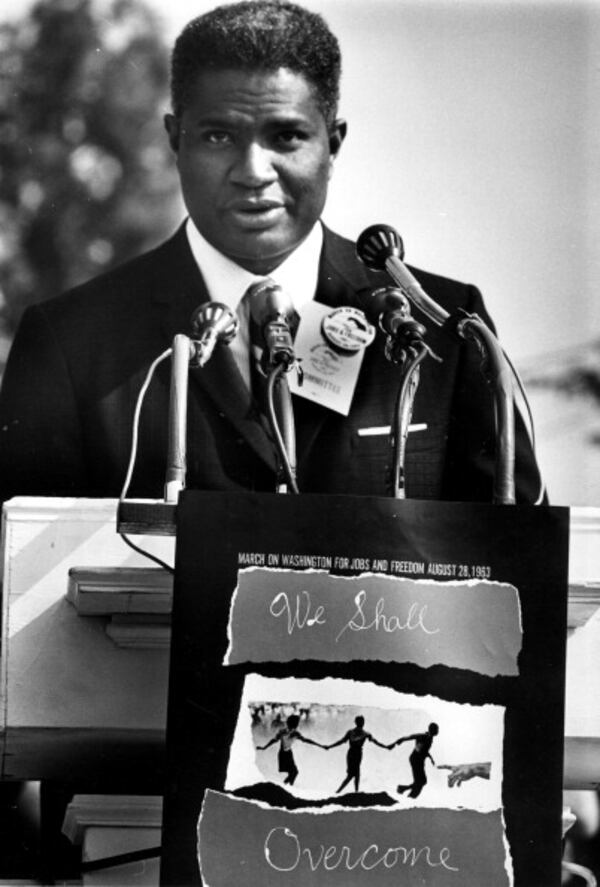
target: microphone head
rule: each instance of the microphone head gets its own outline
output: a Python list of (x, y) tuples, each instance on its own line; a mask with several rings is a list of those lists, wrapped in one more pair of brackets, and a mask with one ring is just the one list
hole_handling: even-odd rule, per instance
[(238, 319), (234, 312), (226, 305), (222, 303), (209, 301), (196, 308), (192, 314), (190, 321), (192, 333), (192, 338), (200, 338), (210, 330), (221, 341), (228, 343), (235, 337), (238, 327)]
[(395, 229), (388, 225), (382, 224), (376, 224), (365, 229), (359, 237), (356, 244), (356, 252), (359, 259), (369, 268), (382, 271), (386, 270), (386, 260), (393, 255), (402, 260), (404, 256), (404, 249), (402, 239)]
[(288, 323), (294, 314), (294, 306), (289, 296), (284, 292), (280, 286), (270, 279), (265, 279), (250, 286), (246, 295), (249, 301), (251, 315), (253, 320), (260, 326), (279, 317), (284, 318)]
[(409, 301), (399, 288), (391, 286), (385, 286), (372, 289), (362, 289), (358, 294), (360, 304), (371, 323), (378, 324), (383, 313), (393, 312), (400, 316), (407, 318), (411, 316), (410, 305)]

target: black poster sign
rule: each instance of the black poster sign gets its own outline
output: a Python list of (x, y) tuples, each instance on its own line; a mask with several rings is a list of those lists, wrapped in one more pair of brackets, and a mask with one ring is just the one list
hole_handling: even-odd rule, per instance
[(566, 625), (568, 517), (567, 509), (424, 502), (371, 498), (187, 492), (178, 506), (178, 533), (168, 725), (168, 782), (165, 799), (161, 877), (162, 885), (329, 887), (416, 885), (428, 887), (557, 887), (560, 883), (564, 681)]

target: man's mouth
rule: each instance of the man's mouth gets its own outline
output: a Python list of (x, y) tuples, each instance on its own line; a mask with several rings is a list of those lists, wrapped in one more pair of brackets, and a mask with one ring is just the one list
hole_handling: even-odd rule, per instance
[(244, 227), (255, 228), (268, 227), (278, 222), (285, 212), (285, 205), (280, 201), (265, 199), (252, 200), (251, 199), (237, 201), (230, 204), (228, 208), (230, 216), (239, 224)]

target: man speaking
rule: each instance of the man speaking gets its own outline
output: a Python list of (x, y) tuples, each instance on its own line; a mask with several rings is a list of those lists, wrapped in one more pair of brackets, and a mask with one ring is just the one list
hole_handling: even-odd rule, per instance
[[(0, 495), (117, 496), (126, 473), (136, 399), (150, 364), (172, 344), (175, 333), (190, 333), (190, 315), (207, 300), (225, 303), (239, 316), (239, 332), (230, 346), (220, 342), (207, 366), (190, 370), (187, 487), (202, 489), (274, 491), (277, 477), (277, 455), (253, 385), (249, 289), (269, 277), (292, 302), (303, 332), (316, 302), (326, 315), (362, 308), (361, 293), (388, 283), (386, 275), (368, 269), (357, 259), (354, 244), (331, 232), (320, 222), (330, 179), (348, 127), (337, 115), (341, 64), (338, 44), (321, 17), (295, 5), (271, 0), (224, 5), (190, 22), (176, 41), (172, 59), (172, 112), (164, 118), (189, 217), (171, 239), (145, 255), (25, 313), (9, 359), (0, 400)], [(493, 406), (476, 350), (431, 328), (426, 341), (443, 362), (424, 362), (412, 417), (417, 430), (409, 435), (406, 459), (406, 494), (413, 498), (492, 501), (495, 436)], [(399, 368), (385, 359), (381, 332), (365, 350), (359, 371), (347, 390), (347, 410), (315, 397), (294, 396), (299, 490), (305, 492), (387, 495), (390, 489), (390, 447), (387, 433), (397, 394)], [(130, 496), (162, 498), (168, 437), (169, 368), (164, 362), (151, 385), (140, 418), (139, 449)], [(411, 269), (425, 290), (448, 312), (473, 311), (491, 325), (477, 288)], [(536, 501), (540, 479), (524, 427), (517, 416), (516, 469), (517, 501)]]

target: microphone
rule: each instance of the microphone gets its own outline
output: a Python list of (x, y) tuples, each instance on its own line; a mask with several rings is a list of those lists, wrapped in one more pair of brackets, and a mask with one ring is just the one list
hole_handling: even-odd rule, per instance
[(191, 327), (192, 348), (194, 352), (192, 358), (192, 366), (203, 367), (209, 361), (218, 342), (230, 343), (238, 332), (238, 318), (229, 307), (222, 303), (209, 301), (204, 303), (194, 310), (190, 319)]
[(494, 503), (515, 504), (514, 468), (515, 464), (515, 432), (514, 399), (510, 365), (495, 335), (477, 315), (458, 311), (452, 316), (428, 295), (402, 261), (403, 255), (402, 241), (397, 232), (391, 226), (379, 224), (366, 228), (357, 240), (356, 249), (359, 259), (372, 270), (385, 270), (405, 295), (435, 324), (449, 328), (458, 319), (454, 332), (464, 339), (473, 340), (485, 358), (485, 375), (492, 388), (496, 426), (497, 449), (495, 466), (493, 499)]
[(430, 354), (434, 356), (430, 349), (423, 345), (423, 340), (427, 329), (412, 317), (409, 302), (400, 288), (389, 286), (384, 286), (372, 290), (366, 289), (359, 291), (358, 296), (362, 308), (370, 321), (377, 324), (382, 332), (387, 336), (385, 351), (385, 356), (394, 363), (403, 362), (406, 349), (425, 347)]
[(374, 270), (386, 271), (404, 294), (431, 320), (441, 327), (449, 318), (449, 313), (425, 292), (419, 283), (402, 261), (404, 254), (402, 239), (393, 227), (383, 224), (376, 224), (364, 230), (357, 240), (356, 251), (359, 258), (366, 266)]
[[(259, 329), (254, 332), (261, 333), (264, 343), (259, 369), (268, 377), (266, 395), (269, 422), (279, 457), (277, 484), (276, 489), (278, 493), (292, 492), (298, 493), (296, 474), (296, 437), (293, 406), (289, 386), (285, 375), (295, 363), (295, 357), (290, 323), (295, 316), (292, 301), (272, 279), (268, 278), (249, 286), (246, 295), (250, 309), (250, 338), (253, 343), (253, 324)], [(260, 347), (260, 342), (255, 343)]]
[(379, 326), (380, 330), (389, 335), (394, 335), (400, 325), (404, 323), (407, 319), (411, 318), (410, 307), (408, 300), (401, 290), (396, 287), (386, 286), (373, 289), (361, 290), (358, 294), (360, 304), (370, 322)]
[(264, 370), (283, 363), (287, 369), (292, 365), (295, 359), (290, 323), (294, 315), (294, 309), (290, 297), (285, 294), (280, 286), (270, 279), (266, 279), (250, 286), (247, 292), (252, 320), (257, 324), (261, 331), (265, 346), (261, 363)]

